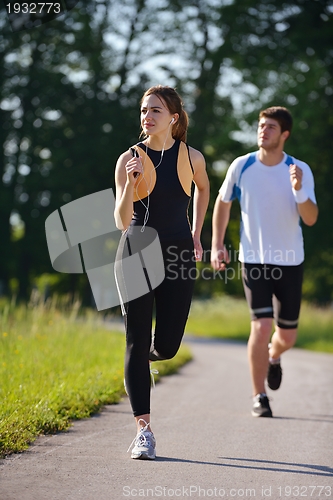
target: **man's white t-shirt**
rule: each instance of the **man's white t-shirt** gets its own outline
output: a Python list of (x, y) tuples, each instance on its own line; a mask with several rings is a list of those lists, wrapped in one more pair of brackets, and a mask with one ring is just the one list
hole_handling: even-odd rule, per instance
[(316, 203), (314, 188), (314, 179), (310, 168), (307, 164), (284, 153), (282, 162), (274, 166), (266, 166), (258, 159), (258, 151), (237, 158), (233, 161), (228, 170), (220, 191), (222, 201), (227, 202), (231, 201), (237, 197), (240, 201), (241, 213), (241, 226), (239, 260), (245, 263), (256, 263), (282, 265), (300, 265), (304, 259), (304, 251), (303, 238), (297, 206), (291, 186), (289, 171), (289, 165), (294, 163), (301, 168), (303, 173), (302, 186), (311, 200)]

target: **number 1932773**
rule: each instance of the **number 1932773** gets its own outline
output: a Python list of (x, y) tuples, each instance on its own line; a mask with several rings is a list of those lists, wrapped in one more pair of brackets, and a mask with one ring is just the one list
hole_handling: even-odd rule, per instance
[(316, 497), (314, 498), (323, 497), (331, 497), (332, 493), (332, 487), (330, 486), (279, 486), (277, 489), (279, 493), (279, 496), (284, 498), (291, 497), (295, 498), (304, 497)]
[(10, 3), (6, 4), (8, 14), (48, 14), (52, 13), (57, 14), (61, 12), (61, 4), (52, 2), (44, 3), (20, 3), (16, 2), (14, 3)]

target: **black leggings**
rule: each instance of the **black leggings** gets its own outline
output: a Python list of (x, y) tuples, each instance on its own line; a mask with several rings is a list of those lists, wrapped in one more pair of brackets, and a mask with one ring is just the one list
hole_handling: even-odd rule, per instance
[[(180, 346), (184, 332), (190, 308), (196, 274), (196, 268), (193, 249), (193, 237), (182, 240), (165, 242), (161, 241), (165, 270), (165, 277), (162, 283), (155, 289), (144, 295), (125, 304), (126, 347), (125, 370), (126, 389), (129, 396), (134, 416), (137, 416), (150, 413), (150, 374), (149, 361), (169, 359), (175, 356)], [(155, 333), (152, 339), (152, 324), (154, 304), (156, 313)]]

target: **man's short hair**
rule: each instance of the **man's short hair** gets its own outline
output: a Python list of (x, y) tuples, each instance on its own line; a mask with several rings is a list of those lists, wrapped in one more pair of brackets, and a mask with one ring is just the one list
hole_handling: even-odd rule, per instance
[(276, 120), (279, 124), (281, 128), (281, 132), (287, 131), (291, 132), (293, 121), (290, 111), (287, 108), (279, 106), (273, 106), (261, 111), (259, 115), (259, 120), (264, 117), (269, 118)]

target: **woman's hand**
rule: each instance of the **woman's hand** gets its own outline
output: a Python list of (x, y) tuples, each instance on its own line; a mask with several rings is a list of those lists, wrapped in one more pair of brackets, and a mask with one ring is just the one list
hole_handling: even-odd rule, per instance
[(197, 261), (201, 261), (202, 259), (203, 253), (203, 249), (201, 243), (200, 238), (194, 235), (193, 236), (194, 248), (194, 252), (195, 260)]
[(127, 178), (127, 182), (134, 185), (137, 181), (137, 177), (143, 173), (142, 157), (132, 157), (125, 165), (126, 176)]

